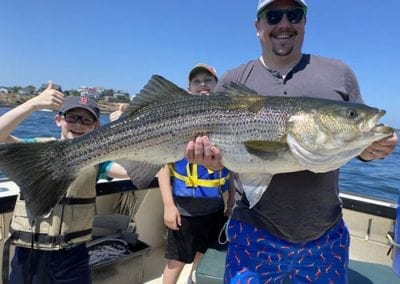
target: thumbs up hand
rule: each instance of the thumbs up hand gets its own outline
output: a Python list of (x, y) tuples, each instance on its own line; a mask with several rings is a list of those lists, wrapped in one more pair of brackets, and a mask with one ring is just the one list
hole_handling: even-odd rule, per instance
[(52, 81), (49, 81), (47, 88), (41, 93), (37, 96), (30, 100), (30, 101), (33, 105), (36, 110), (41, 109), (45, 109), (56, 110), (60, 109), (61, 106), (64, 100), (64, 94), (61, 92), (53, 88), (55, 87)]

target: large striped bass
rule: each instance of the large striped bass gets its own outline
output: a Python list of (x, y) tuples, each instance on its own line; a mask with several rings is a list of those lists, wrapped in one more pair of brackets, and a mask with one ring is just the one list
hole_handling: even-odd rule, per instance
[(139, 188), (144, 187), (151, 181), (163, 165), (182, 159), (186, 144), (197, 135), (208, 135), (212, 143), (221, 149), (223, 166), (240, 174), (241, 180), (253, 185), (245, 192), (252, 206), (255, 204), (268, 185), (271, 175), (279, 173), (307, 170), (315, 172), (327, 172), (338, 168), (360, 153), (375, 141), (391, 135), (393, 128), (377, 124), (378, 120), (384, 115), (384, 111), (361, 104), (310, 98), (268, 97), (260, 96), (243, 85), (232, 83), (226, 87), (226, 91), (208, 96), (194, 96), (163, 78), (155, 75), (131, 103), (128, 109), (120, 119), (105, 125), (94, 131), (76, 139), (41, 143), (20, 143), (0, 145), (0, 170), (17, 183), (25, 199), (27, 207), (33, 217), (46, 215), (64, 195), (69, 185), (86, 169), (107, 160), (114, 160), (122, 164), (127, 170), (134, 184)]

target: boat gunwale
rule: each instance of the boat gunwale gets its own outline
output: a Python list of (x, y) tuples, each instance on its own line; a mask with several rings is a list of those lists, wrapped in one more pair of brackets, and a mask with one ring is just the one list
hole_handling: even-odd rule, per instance
[[(340, 192), (339, 195), (343, 203), (343, 208), (351, 210), (391, 219), (396, 220), (396, 214), (397, 204), (392, 202), (366, 196), (362, 196), (347, 192)], [(140, 190), (146, 190), (159, 187), (157, 178), (154, 178), (146, 188), (138, 188), (128, 179), (122, 179), (110, 181), (97, 182), (96, 188), (97, 196), (101, 196)], [(14, 195), (6, 196), (0, 198), (0, 214), (11, 212), (13, 212), (17, 194)], [(9, 181), (9, 179), (0, 179), (0, 184)]]

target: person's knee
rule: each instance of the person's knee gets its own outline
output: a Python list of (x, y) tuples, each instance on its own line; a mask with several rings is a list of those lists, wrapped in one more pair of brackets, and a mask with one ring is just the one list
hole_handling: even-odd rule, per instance
[(167, 262), (166, 268), (167, 267), (169, 269), (173, 270), (182, 269), (184, 266), (186, 264), (177, 260), (169, 259)]
[(175, 260), (171, 260), (169, 259), (165, 267), (163, 275), (163, 284), (175, 284), (177, 281), (185, 264), (185, 263)]

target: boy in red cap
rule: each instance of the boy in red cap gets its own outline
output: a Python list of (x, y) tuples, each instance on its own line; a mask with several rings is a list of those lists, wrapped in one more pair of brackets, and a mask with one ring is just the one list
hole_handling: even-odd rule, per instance
[[(189, 163), (185, 158), (171, 165), (166, 166), (159, 172), (158, 179), (164, 207), (164, 222), (168, 229), (165, 255), (167, 262), (163, 275), (163, 284), (176, 283), (185, 264), (193, 263), (187, 283), (192, 283), (192, 275), (205, 251), (216, 243), (225, 221), (224, 215), (224, 201), (222, 195), (224, 191), (229, 190), (228, 203), (228, 209), (225, 214), (229, 214), (234, 195), (231, 191), (229, 180), (229, 171), (225, 168), (206, 168), (200, 165)], [(205, 64), (196, 64), (189, 73), (188, 91), (194, 95), (207, 95), (213, 92), (218, 80), (216, 69)], [(172, 176), (172, 186), (170, 176)]]

